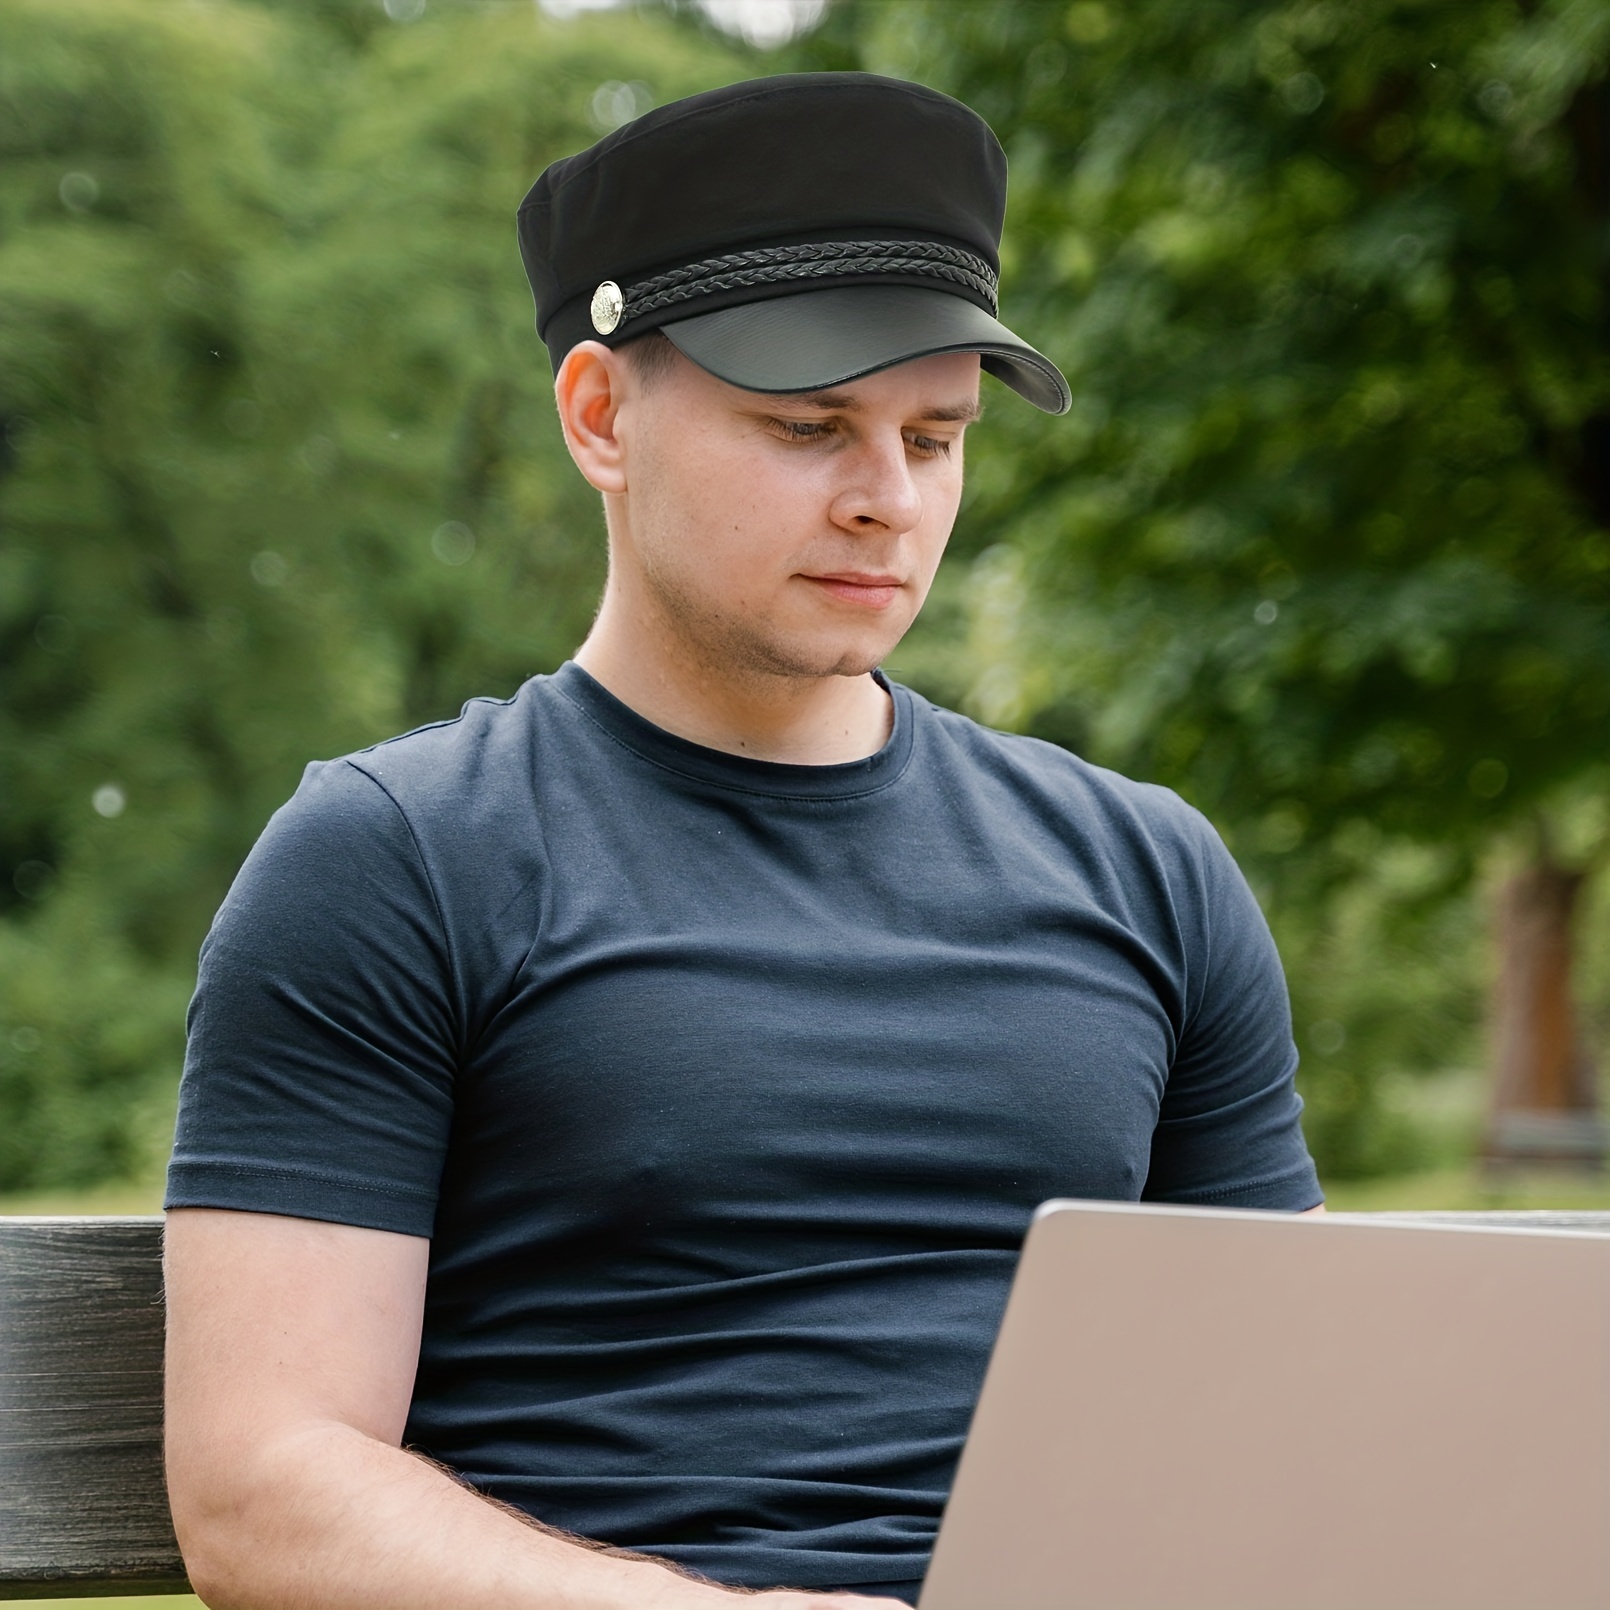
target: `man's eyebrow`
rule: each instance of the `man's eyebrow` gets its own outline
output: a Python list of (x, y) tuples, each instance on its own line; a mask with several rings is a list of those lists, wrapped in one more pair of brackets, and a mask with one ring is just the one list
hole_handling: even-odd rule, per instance
[(960, 402), (924, 411), (920, 417), (926, 421), (973, 423), (980, 419), (983, 413), (983, 406), (980, 400), (974, 398)]
[[(761, 394), (780, 406), (802, 407), (824, 411), (851, 413), (862, 411), (865, 405), (851, 392), (817, 391), (805, 393), (767, 393)], [(951, 422), (974, 423), (982, 416), (983, 408), (979, 399), (971, 398), (956, 402), (923, 409), (915, 416), (924, 421), (938, 423)]]
[(781, 406), (805, 407), (827, 411), (850, 412), (860, 411), (863, 405), (852, 393), (828, 391), (760, 393), (769, 401)]

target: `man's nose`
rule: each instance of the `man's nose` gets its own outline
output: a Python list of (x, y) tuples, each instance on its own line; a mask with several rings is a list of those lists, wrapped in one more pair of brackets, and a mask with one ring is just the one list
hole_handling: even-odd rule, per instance
[(846, 482), (831, 504), (831, 519), (842, 528), (859, 533), (882, 529), (900, 535), (914, 528), (922, 514), (922, 497), (911, 472), (908, 448), (903, 435), (896, 433), (892, 440), (881, 438), (860, 441), (846, 464)]

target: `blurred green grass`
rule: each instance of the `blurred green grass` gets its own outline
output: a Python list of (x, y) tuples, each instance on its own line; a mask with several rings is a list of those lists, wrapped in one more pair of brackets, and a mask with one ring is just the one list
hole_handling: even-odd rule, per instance
[(1392, 1178), (1337, 1182), (1326, 1187), (1328, 1206), (1337, 1211), (1547, 1209), (1610, 1211), (1610, 1175), (1526, 1173), (1497, 1179), (1485, 1175), (1475, 1164)]
[(41, 1599), (18, 1599), (15, 1604), (49, 1604), (59, 1610), (115, 1610), (120, 1604), (123, 1610), (138, 1610), (145, 1604), (152, 1610), (201, 1610), (201, 1600), (189, 1594), (164, 1594), (152, 1599)]
[(0, 1215), (143, 1215), (161, 1212), (163, 1186), (160, 1176), (133, 1181), (122, 1181), (89, 1188), (65, 1189), (0, 1195)]

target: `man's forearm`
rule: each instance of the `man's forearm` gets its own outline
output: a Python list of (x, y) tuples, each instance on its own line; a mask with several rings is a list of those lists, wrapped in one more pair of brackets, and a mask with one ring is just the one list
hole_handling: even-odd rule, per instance
[[(705, 1610), (732, 1604), (731, 1591), (687, 1576), (665, 1565), (598, 1549), (545, 1530), (468, 1490), (442, 1469), (400, 1449), (416, 1367), (428, 1245), (423, 1239), (317, 1221), (220, 1210), (186, 1209), (169, 1214), (165, 1267), (168, 1314), (166, 1413), (169, 1494), (179, 1541), (193, 1583), (213, 1610)], [(776, 1593), (748, 1600), (758, 1610), (829, 1610), (871, 1602), (855, 1596)]]
[(192, 1484), (174, 1471), (180, 1540), (194, 1586), (213, 1610), (489, 1610), (693, 1610), (730, 1600), (724, 1591), (657, 1564), (596, 1550), (531, 1525), (461, 1486), (437, 1466), (334, 1423), (288, 1435), (260, 1452), (250, 1469)]

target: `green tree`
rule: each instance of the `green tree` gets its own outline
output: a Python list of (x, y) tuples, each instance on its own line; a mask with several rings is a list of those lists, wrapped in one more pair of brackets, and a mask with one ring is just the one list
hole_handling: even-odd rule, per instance
[[(978, 107), (1004, 140), (1013, 170), (1005, 259), (1006, 315), (1066, 365), (1078, 400), (1068, 421), (992, 420), (978, 446), (948, 629), (972, 634), (965, 658), (913, 643), (911, 663), (988, 719), (1060, 740), (1127, 771), (1174, 784), (1223, 824), (1269, 898), (1293, 966), (1321, 1152), (1332, 1167), (1370, 1164), (1370, 1083), (1307, 1032), (1326, 987), (1322, 886), (1370, 875), (1398, 838), (1444, 846), (1411, 879), (1417, 935), (1492, 837), (1588, 780), (1610, 752), (1610, 369), (1607, 336), (1607, 0), (1160, 0), (877, 5), (845, 2), (806, 48), (813, 65), (861, 65), (931, 82)], [(1395, 1052), (1408, 1059), (1436, 1056), (1437, 1011), (1399, 1027)]]
[(742, 74), (735, 55), (665, 15), (552, 20), (529, 6), (435, 10), (406, 25), (357, 0), (179, 5), (140, 0), (12, 0), (0, 21), (0, 664), (0, 1188), (88, 1179), (140, 1165), (163, 1142), (197, 945), (239, 858), (307, 760), (368, 743), (555, 666), (583, 635), (603, 569), (600, 516), (563, 456), (513, 235), (513, 207), (542, 167), (643, 107)]

